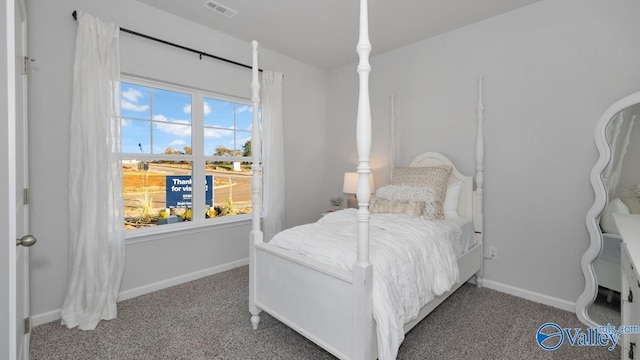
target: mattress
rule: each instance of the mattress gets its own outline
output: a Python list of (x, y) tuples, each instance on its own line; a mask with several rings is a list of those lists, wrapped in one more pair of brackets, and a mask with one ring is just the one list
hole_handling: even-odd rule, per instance
[(455, 253), (458, 257), (465, 253), (476, 244), (475, 234), (472, 220), (467, 218), (460, 217), (460, 218), (442, 220), (438, 222), (450, 229), (452, 233), (452, 237), (450, 239)]

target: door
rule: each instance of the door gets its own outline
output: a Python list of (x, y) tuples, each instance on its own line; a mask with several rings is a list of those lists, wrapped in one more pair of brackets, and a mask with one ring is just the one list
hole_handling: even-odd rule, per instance
[(29, 358), (28, 347), (29, 340), (28, 329), (29, 300), (28, 293), (28, 250), (26, 246), (16, 246), (17, 244), (32, 245), (34, 239), (26, 235), (28, 228), (28, 210), (26, 186), (28, 182), (27, 173), (27, 150), (26, 76), (23, 72), (23, 61), (26, 51), (26, 9), (24, 0), (10, 0), (4, 2), (0, 11), (0, 16), (6, 20), (0, 41), (0, 90), (0, 142), (4, 147), (0, 152), (0, 227), (3, 240), (0, 249), (0, 263), (3, 268), (0, 274), (0, 323), (9, 325), (0, 327), (0, 358), (24, 360)]
[(16, 60), (15, 75), (16, 163), (16, 233), (21, 245), (16, 245), (16, 337), (17, 359), (29, 360), (30, 321), (29, 302), (29, 248), (36, 240), (29, 235), (28, 182), (28, 127), (27, 104), (27, 84), (28, 68), (31, 61), (27, 54), (27, 17), (25, 0), (15, 0), (14, 17)]

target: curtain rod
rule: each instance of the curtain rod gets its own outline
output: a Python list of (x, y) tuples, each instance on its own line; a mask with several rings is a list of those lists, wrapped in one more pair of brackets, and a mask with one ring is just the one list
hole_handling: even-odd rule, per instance
[[(120, 28), (120, 31), (141, 37), (161, 43), (167, 45), (179, 48), (183, 50), (195, 53), (199, 55), (201, 60), (203, 56), (208, 57), (242, 67), (249, 69), (252, 69), (252, 67), (248, 65), (214, 55), (201, 51), (170, 42), (157, 38), (144, 34), (124, 28)], [(77, 12), (75, 9), (72, 13), (73, 20), (77, 21)], [(258, 68), (259, 72), (263, 72), (263, 70)]]

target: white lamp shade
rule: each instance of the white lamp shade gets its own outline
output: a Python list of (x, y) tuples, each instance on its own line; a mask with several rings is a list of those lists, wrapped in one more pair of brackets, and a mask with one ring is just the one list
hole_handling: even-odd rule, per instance
[[(344, 172), (343, 189), (343, 193), (352, 194), (356, 194), (357, 190), (359, 175), (357, 172)], [(369, 175), (369, 184), (371, 193), (375, 193), (374, 181), (374, 177), (371, 172)]]

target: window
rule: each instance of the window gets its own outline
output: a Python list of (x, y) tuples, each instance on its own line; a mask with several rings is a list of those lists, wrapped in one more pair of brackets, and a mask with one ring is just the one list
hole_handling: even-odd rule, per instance
[(136, 79), (126, 78), (121, 81), (121, 154), (122, 158), (125, 229), (130, 230), (143, 229), (160, 225), (189, 226), (184, 223), (205, 224), (224, 220), (248, 218), (252, 210), (251, 199), (251, 173), (250, 164), (253, 109), (248, 100), (218, 95), (202, 91)]

